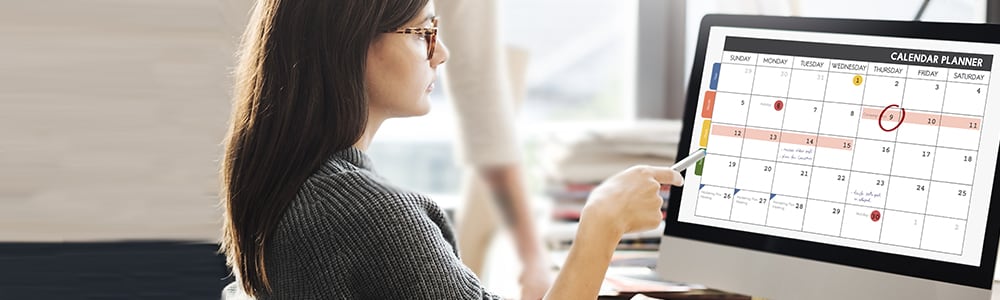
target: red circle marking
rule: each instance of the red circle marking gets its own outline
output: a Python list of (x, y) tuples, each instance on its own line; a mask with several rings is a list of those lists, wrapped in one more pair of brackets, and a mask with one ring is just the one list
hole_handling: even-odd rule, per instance
[[(892, 104), (884, 108), (881, 112), (878, 118), (878, 124), (881, 129), (886, 132), (891, 132), (899, 128), (903, 122), (906, 114), (905, 109), (896, 104)], [(893, 127), (887, 130), (882, 123), (883, 117), (887, 110), (892, 109), (890, 108), (897, 107), (901, 110), (901, 115), (899, 119), (897, 124)]]
[(877, 222), (879, 221), (881, 217), (881, 213), (877, 210), (873, 210), (870, 216), (870, 217), (873, 222)]
[(777, 111), (781, 111), (783, 107), (783, 102), (779, 100), (776, 100), (774, 104), (774, 109)]

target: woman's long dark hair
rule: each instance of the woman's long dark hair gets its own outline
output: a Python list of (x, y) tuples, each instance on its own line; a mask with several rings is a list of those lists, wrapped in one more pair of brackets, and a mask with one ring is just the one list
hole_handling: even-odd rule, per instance
[(429, 0), (258, 0), (244, 34), (235, 75), (233, 110), (221, 167), (221, 197), (225, 212), (221, 250), (241, 280), (244, 291), (251, 296), (269, 294), (271, 289), (264, 263), (265, 248), (289, 204), (304, 181), (332, 154), (355, 144), (363, 134), (367, 121), (368, 105), (364, 76), (368, 48), (384, 31), (402, 27), (422, 11)]

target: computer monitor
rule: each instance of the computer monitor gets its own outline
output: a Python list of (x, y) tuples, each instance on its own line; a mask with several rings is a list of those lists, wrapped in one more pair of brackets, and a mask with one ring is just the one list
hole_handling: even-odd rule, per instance
[(689, 282), (775, 300), (802, 299), (989, 299), (1000, 230), (996, 175), (1000, 137), (1000, 92), (990, 90), (1000, 83), (990, 72), (999, 68), (1000, 26), (989, 25), (722, 15), (708, 15), (702, 21), (688, 93), (679, 158), (703, 148), (708, 155), (685, 173), (685, 187), (672, 189), (657, 271), (665, 279)]

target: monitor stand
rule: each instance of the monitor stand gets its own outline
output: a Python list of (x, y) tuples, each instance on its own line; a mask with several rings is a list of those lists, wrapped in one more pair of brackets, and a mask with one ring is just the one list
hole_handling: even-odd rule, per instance
[(822, 300), (867, 299), (950, 300), (954, 299), (973, 300), (991, 300), (991, 290), (970, 287), (827, 263), (668, 236), (664, 236), (661, 242), (660, 252), (656, 272), (666, 280), (702, 284), (708, 287), (773, 300), (794, 300), (801, 299)]

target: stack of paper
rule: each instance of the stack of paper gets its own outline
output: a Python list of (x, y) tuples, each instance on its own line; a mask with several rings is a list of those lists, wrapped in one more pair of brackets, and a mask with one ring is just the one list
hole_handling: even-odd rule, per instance
[(571, 183), (588, 183), (599, 182), (616, 173), (636, 164), (669, 165), (674, 161), (682, 123), (678, 120), (642, 120), (622, 123), (590, 123), (576, 126), (570, 125), (547, 132), (542, 138), (542, 153), (540, 161), (546, 175), (551, 181)]

